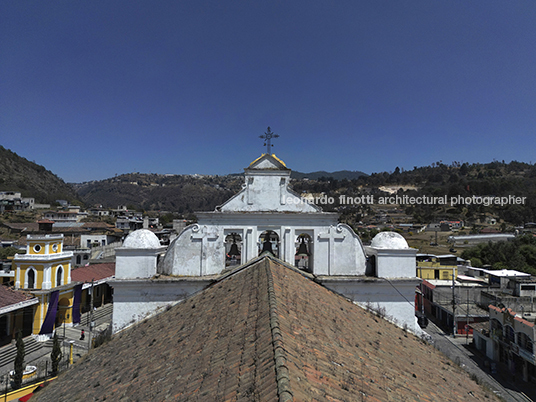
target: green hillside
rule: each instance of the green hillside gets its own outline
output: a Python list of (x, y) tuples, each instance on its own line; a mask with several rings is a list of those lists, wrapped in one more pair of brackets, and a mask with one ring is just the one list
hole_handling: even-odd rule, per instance
[(74, 202), (78, 199), (73, 187), (66, 183), (57, 176), (42, 166), (32, 162), (1, 146), (0, 147), (0, 191), (8, 191), (21, 192), (22, 197), (33, 197), (37, 203), (48, 203), (52, 204), (59, 199), (63, 199)]

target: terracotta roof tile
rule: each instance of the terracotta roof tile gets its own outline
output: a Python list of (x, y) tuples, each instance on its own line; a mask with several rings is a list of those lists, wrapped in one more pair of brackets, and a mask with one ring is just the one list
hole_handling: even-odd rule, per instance
[(77, 400), (210, 401), (350, 401), (363, 398), (369, 401), (405, 400), (418, 401), (464, 401), (469, 393), (474, 401), (497, 400), (493, 394), (481, 388), (442, 354), (416, 337), (362, 309), (291, 268), (265, 256), (262, 260), (223, 278), (199, 294), (140, 324), (115, 336), (110, 342), (93, 351), (35, 397), (37, 401)]
[(25, 293), (22, 291), (17, 291), (4, 285), (0, 285), (0, 308), (6, 307), (15, 304), (34, 298), (29, 294)]
[(71, 273), (71, 277), (72, 281), (87, 282), (95, 281), (111, 277), (115, 275), (115, 263), (103, 263), (101, 264), (92, 264), (87, 266), (83, 266), (72, 270)]

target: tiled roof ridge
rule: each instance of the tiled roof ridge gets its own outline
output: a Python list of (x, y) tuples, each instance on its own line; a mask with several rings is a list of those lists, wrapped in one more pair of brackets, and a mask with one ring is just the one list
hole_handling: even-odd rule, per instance
[(269, 315), (272, 338), (272, 342), (274, 350), (274, 358), (276, 374), (277, 389), (279, 400), (281, 402), (293, 401), (293, 396), (290, 385), (289, 371), (287, 365), (286, 351), (284, 347), (282, 335), (278, 318), (277, 307), (277, 301), (275, 293), (273, 276), (270, 267), (270, 259), (265, 259), (264, 263), (267, 276), (268, 284)]

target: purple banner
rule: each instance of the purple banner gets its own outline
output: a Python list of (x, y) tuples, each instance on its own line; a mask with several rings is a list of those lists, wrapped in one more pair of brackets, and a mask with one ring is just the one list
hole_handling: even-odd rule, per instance
[(58, 305), (59, 295), (59, 291), (55, 291), (50, 294), (50, 296), (47, 313), (39, 334), (49, 334), (53, 333)]
[(81, 284), (74, 286), (74, 297), (72, 313), (73, 320), (73, 324), (79, 324), (81, 321), (81, 314), (80, 309), (82, 290), (82, 284)]

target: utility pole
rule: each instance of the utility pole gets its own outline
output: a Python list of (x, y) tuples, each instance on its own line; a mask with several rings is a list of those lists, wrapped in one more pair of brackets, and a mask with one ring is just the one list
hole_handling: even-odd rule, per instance
[(91, 286), (91, 290), (90, 294), (91, 298), (90, 304), (89, 325), (88, 348), (88, 352), (91, 348), (92, 329), (93, 327), (93, 313), (94, 303), (93, 299), (94, 289), (94, 279), (92, 279)]
[(465, 325), (466, 333), (466, 345), (468, 344), (469, 328), (469, 307), (470, 309), (469, 302), (469, 288), (467, 288), (467, 296), (466, 315), (466, 327)]
[(452, 326), (453, 330), (453, 337), (457, 336), (456, 335), (456, 316), (455, 311), (456, 307), (455, 294), (455, 275), (454, 270), (453, 268), (452, 279), (452, 297), (453, 317), (453, 322)]

